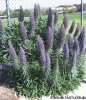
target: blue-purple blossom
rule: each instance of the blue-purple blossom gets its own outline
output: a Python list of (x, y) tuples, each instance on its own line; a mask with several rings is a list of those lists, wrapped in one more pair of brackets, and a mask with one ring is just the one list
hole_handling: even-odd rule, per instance
[(33, 14), (31, 12), (30, 16), (29, 27), (29, 29), (31, 33), (34, 32), (35, 28), (35, 22)]
[(53, 42), (54, 36), (53, 38), (54, 33), (53, 32), (52, 27), (49, 26), (48, 28), (47, 35), (47, 48), (50, 49), (53, 47)]
[(54, 17), (54, 24), (56, 25), (58, 22), (59, 17), (58, 12), (59, 11), (55, 10)]
[(73, 67), (74, 66), (76, 65), (77, 55), (76, 51), (75, 51), (72, 58), (72, 63), (71, 61)]
[(46, 57), (45, 53), (41, 48), (40, 57), (41, 63), (44, 69), (46, 68)]
[(52, 14), (52, 10), (49, 6), (48, 14), (47, 25), (47, 27), (51, 26), (52, 28), (52, 21), (53, 19)]
[(38, 10), (38, 16), (41, 17), (41, 9), (39, 3), (37, 4)]
[(67, 15), (64, 15), (63, 23), (66, 30), (68, 28), (69, 20)]
[(80, 34), (78, 39), (79, 41), (80, 50), (81, 52), (85, 52), (85, 43), (86, 39), (85, 41), (86, 37), (86, 30), (84, 26)]
[(24, 14), (22, 6), (20, 6), (20, 10), (19, 14), (18, 19), (19, 22), (23, 22), (24, 20)]
[(10, 57), (15, 64), (16, 58), (17, 60), (17, 55), (15, 50), (11, 42), (9, 40), (8, 44)]
[(69, 33), (72, 33), (74, 30), (75, 26), (75, 22), (74, 19), (69, 30)]
[(51, 61), (49, 53), (46, 52), (46, 68), (48, 71), (51, 67)]
[(13, 66), (11, 65), (2, 63), (1, 65), (0, 63), (0, 70), (7, 70), (11, 68)]
[(26, 58), (24, 49), (20, 46), (20, 63), (22, 64), (26, 63)]
[(37, 46), (39, 51), (41, 52), (42, 49), (44, 53), (45, 51), (45, 47), (42, 39), (39, 34), (38, 36), (37, 34), (36, 40)]
[(64, 45), (65, 39), (65, 31), (64, 24), (62, 24), (60, 28), (60, 33), (58, 34), (58, 38), (57, 42), (58, 48), (60, 48)]
[(35, 21), (37, 21), (39, 16), (39, 9), (37, 5), (35, 3), (34, 8), (34, 17)]
[(80, 24), (78, 24), (76, 30), (74, 34), (74, 37), (78, 36), (80, 34), (81, 28)]
[(22, 21), (19, 25), (19, 32), (22, 38), (22, 39), (26, 39), (27, 37), (27, 31), (26, 27), (25, 27), (23, 22)]
[(79, 44), (78, 37), (75, 37), (73, 45), (74, 52), (75, 50), (77, 55), (79, 52)]
[(64, 58), (66, 61), (69, 57), (69, 47), (67, 42), (64, 46)]
[(68, 43), (69, 49), (71, 49), (73, 41), (72, 35), (70, 34), (69, 33), (68, 39)]

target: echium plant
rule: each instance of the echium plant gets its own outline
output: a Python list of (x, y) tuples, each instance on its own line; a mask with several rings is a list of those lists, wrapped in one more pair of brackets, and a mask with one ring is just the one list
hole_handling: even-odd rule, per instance
[(86, 30), (84, 26), (79, 36), (78, 40), (79, 40), (80, 52), (85, 52), (85, 46), (86, 38), (85, 40), (86, 36)]
[(74, 51), (76, 51), (77, 56), (79, 52), (79, 44), (78, 37), (75, 37), (74, 41), (73, 46)]
[(41, 52), (41, 48), (44, 52), (45, 54), (45, 47), (42, 39), (39, 34), (38, 36), (37, 34), (36, 41), (39, 52)]
[(75, 26), (75, 21), (73, 19), (71, 26), (69, 30), (69, 33), (73, 33)]
[(77, 59), (77, 54), (76, 49), (72, 57), (71, 66), (72, 64), (71, 75), (72, 77), (76, 77), (77, 73), (77, 65), (76, 67)]
[(19, 31), (21, 38), (25, 40), (27, 37), (27, 30), (25, 26), (24, 27), (24, 22), (20, 22), (19, 25)]
[(63, 23), (65, 28), (66, 31), (68, 28), (69, 20), (67, 15), (64, 15)]
[(37, 5), (36, 3), (34, 6), (34, 17), (35, 21), (39, 21), (38, 20), (40, 17), (40, 8), (39, 4)]
[(37, 46), (40, 53), (40, 57), (41, 63), (44, 69), (50, 69), (51, 65), (51, 62), (49, 53), (45, 51), (45, 48), (42, 38), (38, 35), (36, 39)]
[(57, 42), (58, 48), (60, 48), (64, 45), (65, 37), (66, 33), (65, 35), (65, 28), (63, 23), (60, 28), (60, 34), (59, 32)]
[[(34, 17), (32, 14), (30, 15), (29, 26), (26, 25), (26, 23), (22, 22), (23, 20), (18, 24), (21, 26), (15, 25), (16, 27), (13, 26), (13, 28), (6, 32), (7, 37), (8, 36), (6, 41), (11, 41), (13, 42), (8, 42), (8, 47), (10, 58), (12, 62), (11, 66), (16, 66), (11, 68), (8, 76), (10, 84), (14, 88), (20, 93), (23, 95), (33, 98), (34, 97), (40, 97), (43, 95), (53, 95), (51, 96), (61, 95), (61, 96), (69, 91), (74, 89), (79, 85), (81, 78), (83, 75), (83, 67), (82, 67), (84, 63), (81, 58), (83, 56), (85, 49), (85, 37), (86, 31), (84, 27), (79, 35), (74, 37), (73, 33), (75, 29), (74, 30), (75, 22), (73, 21), (69, 31), (68, 28), (68, 18), (66, 14), (64, 17), (63, 22), (60, 27), (60, 29), (57, 25), (53, 25), (57, 20), (57, 14), (56, 12), (56, 17), (54, 20), (53, 17), (51, 8), (49, 8), (47, 21), (41, 17), (40, 21), (39, 19), (38, 21), (40, 8), (38, 5), (35, 5), (36, 8), (34, 8), (35, 12), (34, 13)], [(9, 58), (7, 48), (7, 44), (5, 43), (3, 47), (3, 48), (7, 49), (5, 50), (3, 49), (0, 53), (1, 57), (6, 58), (5, 53), (7, 53), (7, 58)], [(34, 36), (30, 37), (29, 35), (27, 38), (27, 32), (26, 27), (30, 27), (29, 28), (28, 33), (31, 32), (31, 33), (34, 31)], [(36, 23), (35, 25), (39, 24), (37, 28), (34, 30), (34, 23)], [(22, 41), (23, 38), (26, 41)], [(16, 61), (18, 58), (18, 64)], [(20, 34), (19, 36), (18, 31), (18, 29)], [(54, 29), (57, 27), (59, 29)], [(2, 43), (0, 44), (2, 48)], [(66, 34), (66, 32), (68, 33), (70, 34)], [(33, 21), (36, 20), (36, 22)], [(15, 29), (18, 28), (17, 30)]]
[(72, 48), (73, 38), (71, 34), (69, 34), (68, 39), (68, 44), (70, 50)]
[(30, 16), (29, 27), (30, 34), (33, 33), (34, 33), (35, 29), (35, 22), (33, 14), (31, 12)]
[(36, 43), (39, 51), (40, 53), (40, 57), (41, 63), (45, 70), (46, 66), (46, 60), (45, 51), (45, 47), (42, 39), (38, 34), (36, 38)]
[(48, 28), (49, 26), (52, 27), (53, 16), (52, 15), (52, 10), (50, 6), (48, 12), (48, 13), (47, 26)]
[(13, 63), (14, 64), (15, 64), (17, 59), (17, 55), (15, 50), (11, 42), (9, 40), (8, 44), (10, 57)]
[(51, 69), (51, 61), (49, 53), (46, 52), (46, 69), (49, 70)]
[(69, 59), (69, 47), (67, 42), (64, 46), (64, 59), (67, 60)]
[(20, 6), (20, 11), (18, 16), (18, 20), (19, 22), (23, 22), (24, 20), (24, 14), (22, 6)]
[(42, 65), (45, 70), (46, 68), (46, 57), (45, 53), (41, 48), (40, 56), (40, 60)]
[(26, 65), (27, 61), (24, 49), (23, 50), (22, 46), (20, 46), (20, 64), (22, 68), (24, 77), (26, 74), (27, 76), (27, 66)]
[(26, 63), (26, 58), (24, 49), (20, 46), (20, 63), (22, 64)]
[(39, 3), (37, 4), (38, 8), (38, 15), (40, 19), (41, 16), (41, 9)]
[(80, 34), (81, 28), (80, 24), (78, 24), (76, 30), (74, 34), (74, 37), (78, 36)]
[(55, 8), (54, 17), (54, 24), (56, 25), (58, 23), (59, 17), (58, 12)]
[(53, 47), (54, 35), (52, 27), (49, 26), (47, 32), (47, 37), (46, 35), (47, 39), (46, 43), (47, 45), (47, 50), (51, 49)]

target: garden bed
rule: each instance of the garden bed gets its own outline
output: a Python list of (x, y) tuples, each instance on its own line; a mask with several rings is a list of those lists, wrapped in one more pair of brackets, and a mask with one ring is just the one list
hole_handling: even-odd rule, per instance
[[(22, 7), (20, 7), (20, 11), (18, 19), (19, 23), (18, 26), (15, 22), (12, 26), (8, 28), (4, 28), (0, 20), (0, 47), (1, 45), (0, 54), (0, 63), (6, 67), (4, 67), (0, 66), (1, 69), (3, 69), (6, 71), (4, 73), (0, 73), (2, 78), (3, 75), (5, 79), (6, 77), (6, 83), (8, 84), (9, 88), (14, 88), (14, 89), (18, 94), (19, 95), (23, 95), (28, 98), (40, 98), (44, 95), (45, 96), (50, 96), (48, 95), (54, 96), (58, 95), (61, 96), (68, 93), (70, 91), (72, 91), (79, 86), (84, 74), (84, 65), (85, 45), (85, 38), (86, 32), (85, 27), (81, 28), (80, 24), (76, 25), (75, 26), (75, 21), (73, 20), (70, 27), (68, 27), (69, 23), (69, 20), (67, 15), (65, 14), (61, 25), (58, 24), (59, 18), (58, 12), (56, 10), (53, 15), (51, 7), (50, 9), (49, 7), (48, 13), (48, 17), (45, 19), (43, 19), (41, 14), (40, 12), (40, 8), (39, 4), (35, 4), (34, 9), (34, 13), (31, 12), (28, 22), (24, 20), (24, 15)], [(9, 69), (8, 67), (6, 66), (9, 66), (10, 65)], [(9, 70), (6, 70), (4, 69), (8, 69)]]

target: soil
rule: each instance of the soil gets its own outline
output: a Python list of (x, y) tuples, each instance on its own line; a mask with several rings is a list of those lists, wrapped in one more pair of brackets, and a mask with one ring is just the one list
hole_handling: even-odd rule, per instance
[[(5, 73), (3, 70), (0, 70), (0, 100), (21, 100), (20, 97), (17, 96), (15, 91), (14, 90), (9, 88), (6, 81), (7, 81), (8, 78), (3, 74)], [(3, 72), (4, 72), (4, 73), (3, 73)]]
[(19, 97), (18, 98), (15, 91), (4, 86), (0, 86), (0, 100), (20, 100)]

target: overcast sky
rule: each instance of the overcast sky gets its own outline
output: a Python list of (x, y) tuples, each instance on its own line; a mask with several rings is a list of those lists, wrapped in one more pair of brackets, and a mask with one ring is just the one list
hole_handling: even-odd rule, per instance
[[(17, 9), (21, 6), (19, 5), (22, 5), (24, 9), (26, 8), (30, 9), (28, 8), (33, 8), (34, 7), (34, 3), (39, 3), (41, 7), (45, 8), (48, 7), (55, 7), (61, 5), (68, 5), (72, 4), (70, 5), (76, 4), (80, 4), (81, 0), (9, 0), (10, 2), (10, 8), (13, 9)], [(5, 10), (5, 1), (7, 0), (0, 0), (0, 10)], [(84, 3), (86, 3), (86, 0), (83, 0)]]

